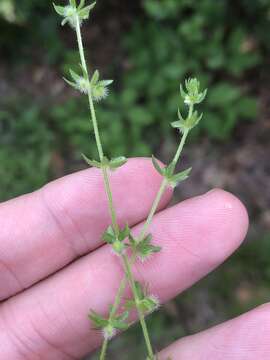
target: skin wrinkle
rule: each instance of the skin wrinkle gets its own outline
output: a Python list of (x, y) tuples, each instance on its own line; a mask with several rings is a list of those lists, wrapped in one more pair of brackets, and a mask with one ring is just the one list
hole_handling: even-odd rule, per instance
[[(16, 294), (21, 292), (22, 291), (26, 289), (26, 286), (23, 285), (19, 278), (16, 274), (16, 272), (12, 270), (11, 266), (9, 266), (5, 263), (3, 259), (0, 259), (0, 264), (12, 277), (17, 283), (17, 284), (19, 287), (17, 291), (16, 290)], [(1, 301), (1, 296), (0, 299)], [(4, 296), (3, 299), (5, 298)]]
[[(3, 327), (5, 330), (5, 332), (10, 340), (11, 347), (14, 348), (20, 357), (20, 360), (22, 359), (29, 360), (29, 354), (33, 354), (33, 350), (25, 343), (27, 342), (23, 340), (21, 335), (17, 330), (16, 323), (16, 319), (10, 321), (9, 318), (10, 314), (13, 314), (10, 308), (12, 307), (8, 306), (8, 302), (5, 302), (5, 303), (1, 305), (1, 319), (3, 323)], [(39, 355), (35, 354), (33, 355), (38, 356), (38, 359), (41, 359)]]
[(44, 205), (44, 209), (47, 211), (51, 218), (54, 222), (57, 227), (61, 232), (64, 235), (63, 238), (65, 244), (68, 244), (69, 247), (72, 251), (72, 258), (80, 257), (81, 256), (76, 249), (73, 244), (71, 240), (70, 242), (69, 236), (66, 232), (64, 228), (58, 218), (55, 214), (55, 212), (53, 211), (46, 198), (44, 191), (38, 191), (39, 196), (42, 203)]

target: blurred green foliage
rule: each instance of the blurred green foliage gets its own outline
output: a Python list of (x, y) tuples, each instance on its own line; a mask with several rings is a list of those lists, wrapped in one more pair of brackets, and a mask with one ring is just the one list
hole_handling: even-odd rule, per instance
[[(179, 97), (178, 89), (180, 81), (189, 76), (197, 76), (205, 87), (209, 87), (209, 93), (204, 110), (205, 116), (198, 131), (215, 140), (227, 140), (240, 122), (255, 119), (257, 114), (256, 88), (250, 80), (263, 66), (269, 52), (270, 34), (264, 29), (269, 28), (270, 4), (268, 0), (249, 1), (245, 0), (228, 1), (196, 0), (143, 0), (140, 9), (133, 17), (133, 22), (129, 31), (120, 32), (122, 57), (118, 56), (109, 65), (109, 78), (116, 78), (115, 86), (107, 101), (97, 106), (106, 152), (115, 155), (149, 155), (166, 139), (174, 140), (175, 133), (170, 128), (169, 123), (175, 120)], [(63, 160), (74, 164), (78, 163), (81, 151), (93, 157), (96, 151), (90, 140), (88, 111), (85, 99), (76, 97), (68, 90), (62, 102), (56, 100), (48, 106), (47, 101), (35, 101), (32, 93), (27, 100), (16, 98), (14, 107), (10, 105), (11, 99), (1, 98), (1, 107), (4, 112), (5, 121), (9, 126), (1, 126), (1, 138), (13, 137), (13, 142), (7, 144), (3, 142), (1, 158), (9, 178), (0, 195), (2, 199), (33, 188), (52, 177), (50, 156), (55, 152), (59, 153)], [(3, 0), (0, 4), (0, 25), (1, 35), (0, 46), (6, 55), (5, 60), (15, 68), (22, 63), (28, 69), (37, 62), (43, 66), (58, 66), (66, 71), (73, 61), (76, 66), (76, 56), (70, 43), (72, 33), (67, 30), (60, 31), (57, 17), (52, 10), (51, 3), (37, 0)], [(31, 128), (31, 136), (36, 139), (38, 146), (32, 146), (33, 151), (26, 164), (25, 158), (18, 155), (16, 162), (9, 163), (5, 158), (7, 151), (16, 153), (20, 145), (28, 148), (29, 121), (33, 124)], [(111, 2), (99, 4), (98, 14), (110, 13)], [(17, 174), (19, 168), (24, 184), (17, 189), (12, 174)], [(37, 162), (44, 169), (32, 177), (27, 167), (35, 169)], [(90, 32), (93, 23), (83, 29), (86, 33)], [(20, 141), (16, 140), (18, 130), (23, 134)], [(96, 16), (102, 28), (102, 16)], [(42, 157), (47, 161), (39, 161)]]

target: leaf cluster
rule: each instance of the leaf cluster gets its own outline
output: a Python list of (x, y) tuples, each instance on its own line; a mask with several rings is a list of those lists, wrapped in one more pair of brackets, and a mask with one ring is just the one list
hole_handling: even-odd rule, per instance
[(155, 296), (151, 295), (149, 295), (147, 289), (142, 287), (142, 286), (137, 280), (135, 284), (137, 295), (138, 296), (137, 303), (134, 299), (128, 300), (126, 301), (125, 306), (128, 311), (139, 307), (139, 308), (144, 315), (151, 313), (156, 310), (159, 306), (159, 301)]
[(93, 3), (87, 6), (85, 6), (85, 0), (81, 0), (78, 6), (76, 0), (69, 0), (69, 5), (65, 6), (61, 6), (53, 4), (54, 8), (58, 15), (62, 16), (64, 18), (61, 23), (63, 27), (67, 22), (72, 28), (76, 27), (77, 20), (81, 24), (83, 20), (87, 20), (89, 18), (90, 12), (95, 6), (96, 2)]
[(157, 253), (161, 251), (161, 247), (153, 245), (152, 242), (152, 235), (148, 234), (145, 238), (139, 241), (136, 239), (130, 234), (129, 235), (129, 242), (128, 244), (132, 250), (132, 253), (143, 262), (148, 259), (155, 253)]
[(160, 165), (158, 160), (153, 156), (152, 157), (152, 162), (154, 167), (158, 173), (164, 177), (167, 181), (168, 185), (169, 185), (173, 188), (175, 188), (180, 183), (188, 178), (191, 172), (192, 168), (189, 168), (176, 174), (174, 173), (176, 163), (172, 162), (167, 166), (163, 168)]
[(124, 252), (128, 245), (124, 242), (129, 236), (130, 234), (130, 229), (128, 225), (126, 225), (124, 229), (120, 230), (119, 229), (119, 233), (116, 233), (112, 226), (109, 226), (103, 235), (102, 239), (106, 242), (106, 243), (111, 245), (114, 252), (118, 255), (123, 255)]
[(105, 339), (111, 339), (115, 334), (117, 329), (118, 330), (125, 330), (130, 326), (127, 322), (128, 316), (129, 318), (129, 313), (128, 311), (124, 311), (123, 313), (119, 315), (115, 315), (111, 317), (107, 318), (104, 317), (92, 310), (89, 315), (89, 319), (90, 319), (92, 323), (94, 328), (98, 330), (102, 330)]
[(99, 101), (106, 98), (108, 94), (108, 86), (112, 84), (114, 80), (100, 80), (100, 75), (98, 70), (95, 71), (90, 81), (88, 79), (88, 74), (85, 69), (81, 65), (82, 76), (79, 75), (71, 69), (69, 70), (72, 81), (65, 78), (64, 79), (70, 86), (84, 94), (88, 94), (90, 93), (94, 101)]
[(102, 157), (104, 158), (100, 161), (92, 160), (83, 154), (82, 155), (82, 156), (86, 163), (90, 166), (95, 167), (100, 169), (105, 168), (107, 168), (113, 171), (126, 164), (127, 160), (124, 156), (117, 157), (110, 160), (105, 156)]

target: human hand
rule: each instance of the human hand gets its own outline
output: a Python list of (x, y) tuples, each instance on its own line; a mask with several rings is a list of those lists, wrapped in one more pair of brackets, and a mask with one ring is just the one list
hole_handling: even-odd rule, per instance
[[(87, 315), (90, 309), (106, 314), (109, 304), (113, 302), (119, 283), (123, 275), (117, 258), (112, 256), (109, 247), (101, 242), (101, 235), (110, 223), (102, 179), (98, 170), (90, 169), (60, 179), (31, 194), (0, 204), (0, 298), (2, 302), (0, 308), (0, 359), (25, 360), (43, 359), (58, 360), (78, 359), (99, 346), (102, 339), (100, 334), (91, 328)], [(150, 292), (158, 295), (161, 301), (165, 303), (211, 271), (226, 259), (240, 244), (244, 238), (248, 227), (248, 219), (244, 207), (235, 197), (221, 190), (215, 190), (164, 210), (172, 195), (168, 189), (162, 200), (159, 213), (155, 216), (151, 229), (155, 243), (162, 246), (162, 251), (146, 263), (137, 265), (136, 276), (148, 282)], [(181, 340), (160, 354), (162, 360), (169, 356), (173, 359), (193, 360), (206, 359), (265, 360), (270, 358), (269, 331), (270, 333), (269, 306), (264, 306), (241, 317), (199, 334)], [(160, 184), (161, 178), (147, 159), (133, 159), (111, 175), (112, 188), (116, 204), (120, 226), (128, 222), (136, 234), (147, 214)], [(260, 332), (263, 326), (264, 333)]]

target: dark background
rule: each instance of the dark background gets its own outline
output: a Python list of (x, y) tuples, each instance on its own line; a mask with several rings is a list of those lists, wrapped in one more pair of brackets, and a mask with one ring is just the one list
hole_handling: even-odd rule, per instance
[[(213, 187), (222, 187), (236, 194), (247, 206), (251, 221), (248, 238), (240, 250), (216, 272), (175, 300), (164, 306), (161, 311), (150, 318), (150, 326), (156, 347), (161, 348), (182, 335), (190, 334), (241, 313), (269, 299), (270, 291), (270, 188), (269, 184), (270, 166), (270, 83), (269, 66), (270, 44), (270, 0), (264, 0), (148, 0), (134, 1), (100, 0), (90, 22), (83, 27), (84, 39), (91, 68), (99, 68), (104, 77), (115, 79), (109, 98), (98, 106), (98, 114), (107, 154), (111, 155), (148, 156), (154, 153), (165, 162), (173, 153), (178, 136), (170, 127), (170, 122), (174, 121), (179, 100), (178, 85), (186, 76), (197, 76), (210, 91), (204, 106), (204, 119), (194, 133), (184, 153), (183, 166), (193, 166), (192, 177), (177, 190), (176, 199), (180, 200), (199, 194)], [(62, 29), (49, 1), (31, 0), (0, 0), (0, 201), (37, 189), (48, 181), (85, 167), (80, 156), (81, 151), (95, 157), (95, 144), (89, 136), (88, 110), (86, 100), (67, 87), (61, 78), (78, 59), (74, 34), (68, 27)], [(137, 359), (143, 356), (143, 342), (136, 326), (113, 343), (110, 358), (117, 359), (120, 350), (122, 359)], [(133, 351), (126, 352), (127, 347)]]

